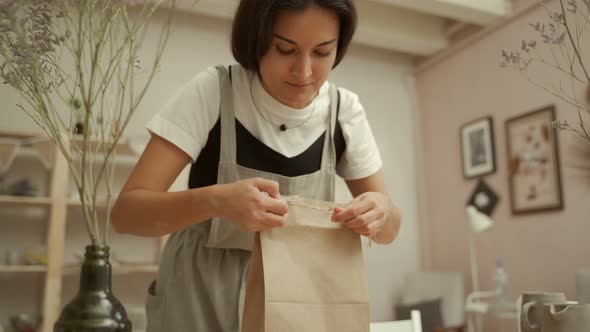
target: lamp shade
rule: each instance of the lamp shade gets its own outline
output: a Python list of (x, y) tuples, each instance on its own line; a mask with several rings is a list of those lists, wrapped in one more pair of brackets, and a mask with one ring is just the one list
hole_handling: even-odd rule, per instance
[(466, 207), (466, 211), (471, 229), (472, 232), (476, 233), (480, 233), (485, 231), (489, 229), (493, 226), (493, 220), (485, 214), (479, 211), (478, 209), (471, 205)]

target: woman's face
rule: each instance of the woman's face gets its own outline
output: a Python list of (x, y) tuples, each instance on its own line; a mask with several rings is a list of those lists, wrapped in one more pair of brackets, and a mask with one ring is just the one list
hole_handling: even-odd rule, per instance
[(293, 108), (300, 109), (310, 104), (325, 81), (334, 64), (337, 51), (339, 32), (339, 19), (336, 13), (316, 5), (312, 5), (302, 11), (286, 11), (278, 13), (273, 28), (273, 37), (269, 49), (261, 59), (259, 66), (259, 72), (262, 83), (265, 89), (270, 95), (283, 104)]

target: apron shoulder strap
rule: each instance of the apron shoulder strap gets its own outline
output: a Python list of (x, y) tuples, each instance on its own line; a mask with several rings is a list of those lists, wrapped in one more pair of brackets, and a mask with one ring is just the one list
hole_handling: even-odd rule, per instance
[(220, 163), (236, 163), (236, 158), (235, 116), (234, 114), (233, 99), (233, 94), (231, 82), (231, 66), (226, 67), (221, 65), (216, 67), (218, 71), (220, 96), (220, 121), (221, 125), (220, 142)]

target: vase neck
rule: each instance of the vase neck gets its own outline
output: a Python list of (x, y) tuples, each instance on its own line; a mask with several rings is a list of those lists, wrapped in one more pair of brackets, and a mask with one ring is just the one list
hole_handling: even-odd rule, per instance
[(111, 266), (109, 260), (109, 247), (105, 245), (90, 245), (86, 247), (85, 258), (84, 262), (81, 268), (80, 281), (80, 292), (99, 291), (111, 292)]

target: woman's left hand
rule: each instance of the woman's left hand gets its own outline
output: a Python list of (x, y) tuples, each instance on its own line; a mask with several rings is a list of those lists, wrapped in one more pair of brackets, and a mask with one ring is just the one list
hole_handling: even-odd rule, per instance
[(335, 208), (331, 219), (335, 222), (342, 222), (344, 226), (359, 234), (372, 238), (382, 230), (386, 222), (391, 209), (391, 203), (389, 198), (386, 194), (378, 192), (366, 192), (354, 198), (345, 208)]

